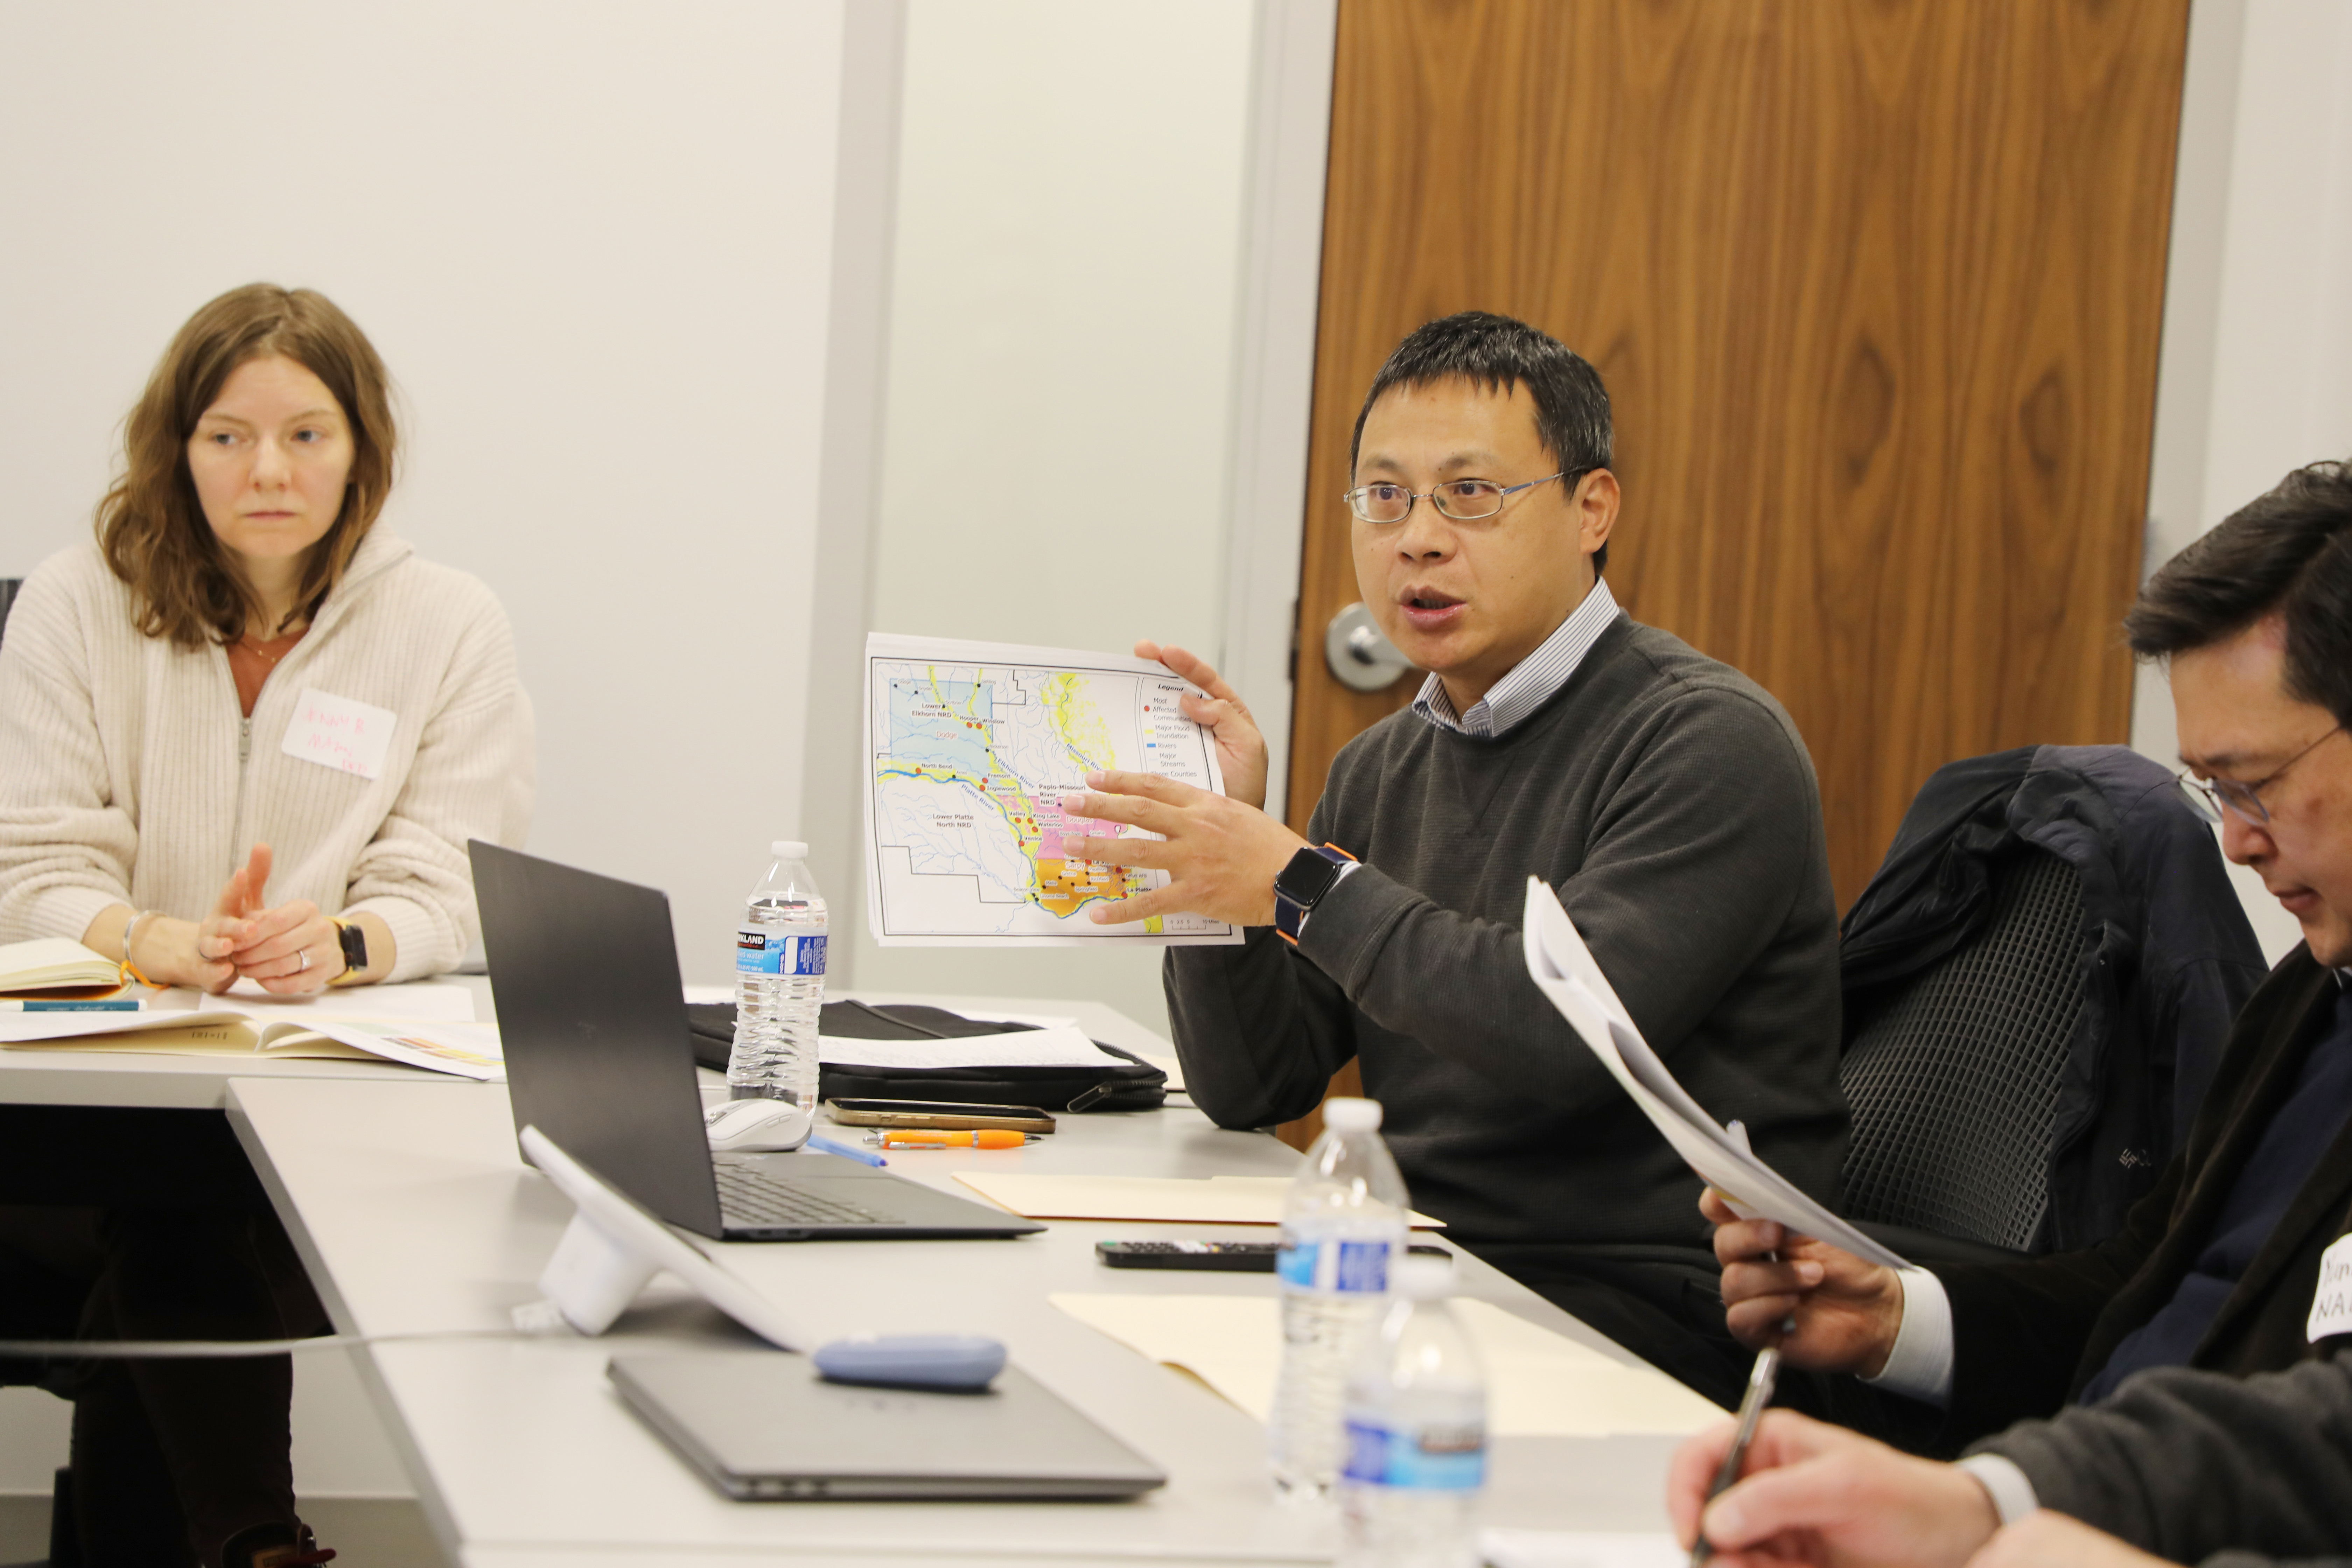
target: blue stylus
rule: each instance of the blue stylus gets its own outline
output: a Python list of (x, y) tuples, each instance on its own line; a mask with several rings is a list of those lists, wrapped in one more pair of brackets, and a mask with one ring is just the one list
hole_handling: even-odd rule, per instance
[(870, 1151), (813, 1134), (806, 1141), (804, 1147), (849, 1159), (872, 1166), (885, 1166), (888, 1163), (883, 1157)]

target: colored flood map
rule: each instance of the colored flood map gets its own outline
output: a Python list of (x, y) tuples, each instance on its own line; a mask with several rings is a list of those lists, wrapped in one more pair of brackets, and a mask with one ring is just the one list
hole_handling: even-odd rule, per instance
[(1231, 928), (1185, 915), (1099, 927), (1082, 911), (1150, 891), (1165, 874), (1066, 858), (1060, 845), (1064, 833), (1132, 834), (1137, 829), (1067, 816), (1060, 797), (1084, 788), (1088, 771), (1121, 769), (1163, 773), (1205, 787), (1216, 787), (1204, 738), (1176, 705), (1184, 685), (1166, 674), (870, 658), (873, 825), (880, 880), (881, 935), (905, 937), (1221, 937)]

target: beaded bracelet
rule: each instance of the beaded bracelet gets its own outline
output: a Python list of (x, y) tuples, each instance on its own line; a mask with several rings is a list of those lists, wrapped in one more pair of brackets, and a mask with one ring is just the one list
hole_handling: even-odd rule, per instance
[(132, 936), (139, 922), (156, 911), (141, 910), (134, 913), (126, 924), (122, 938), (122, 956), (120, 967), (122, 973), (137, 980), (141, 984), (154, 989), (157, 984), (145, 975), (136, 965), (131, 957)]

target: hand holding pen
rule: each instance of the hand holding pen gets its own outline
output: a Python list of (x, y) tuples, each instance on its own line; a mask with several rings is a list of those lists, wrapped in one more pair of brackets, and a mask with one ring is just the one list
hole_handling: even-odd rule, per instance
[[(1793, 1313), (1780, 1323), (1778, 1334), (1758, 1352), (1738, 1415), (1737, 1427), (1707, 1489), (1702, 1508), (1729, 1489), (1741, 1478), (1748, 1452), (1765, 1409), (1774, 1394), (1780, 1360), (1780, 1342), (1797, 1330)], [(1712, 1558), (1714, 1548), (1702, 1527), (1696, 1535), (1689, 1561), (1692, 1568), (1703, 1568)], [(1702, 1207), (1706, 1211), (1709, 1199), (1728, 1213), (1728, 1205), (1711, 1188), (1703, 1195)], [(1763, 1260), (1776, 1264), (1780, 1260), (1777, 1250), (1764, 1253)]]
[(1913, 1458), (1858, 1434), (1782, 1410), (1766, 1411), (1748, 1449), (1745, 1478), (1717, 1500), (1708, 1484), (1720, 1471), (1725, 1447), (1736, 1435), (1728, 1422), (1685, 1441), (1671, 1462), (1668, 1485), (1669, 1512), (1682, 1539), (1716, 1542), (1715, 1550), (1745, 1564), (1823, 1563), (1852, 1568), (1962, 1568), (2000, 1527), (2000, 1518), (1981, 1483), (1956, 1466)]

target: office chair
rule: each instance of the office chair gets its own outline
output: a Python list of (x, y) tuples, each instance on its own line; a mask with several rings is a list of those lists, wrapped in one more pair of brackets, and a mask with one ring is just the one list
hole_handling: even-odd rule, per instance
[(2170, 771), (2124, 746), (2027, 747), (1947, 763), (1920, 787), (1879, 870), (1841, 922), (1840, 963), (1845, 1014), (1840, 1076), (1853, 1125), (1843, 1176), (1843, 1212), (1895, 1248), (1924, 1262), (1987, 1259), (2089, 1247), (2114, 1234), (2186, 1136), (2237, 1013), (2267, 972), (2209, 824), (2189, 805)]
[(1991, 866), (1991, 913), (1979, 932), (1850, 1027), (1840, 1075), (1853, 1121), (1843, 1174), (1844, 1208), (1850, 1218), (1934, 1237), (1904, 1236), (1897, 1249), (1961, 1261), (2000, 1254), (1950, 1243), (1956, 1237), (2016, 1255), (2034, 1251), (2049, 1201), (2049, 1171), (2063, 1071), (2085, 1005), (2081, 970), (2083, 906), (2078, 876), (2064, 861), (2042, 849), (2024, 845)]
[(0, 578), (0, 637), (5, 637), (5, 627), (13, 601), (21, 586), (22, 580), (15, 578)]

